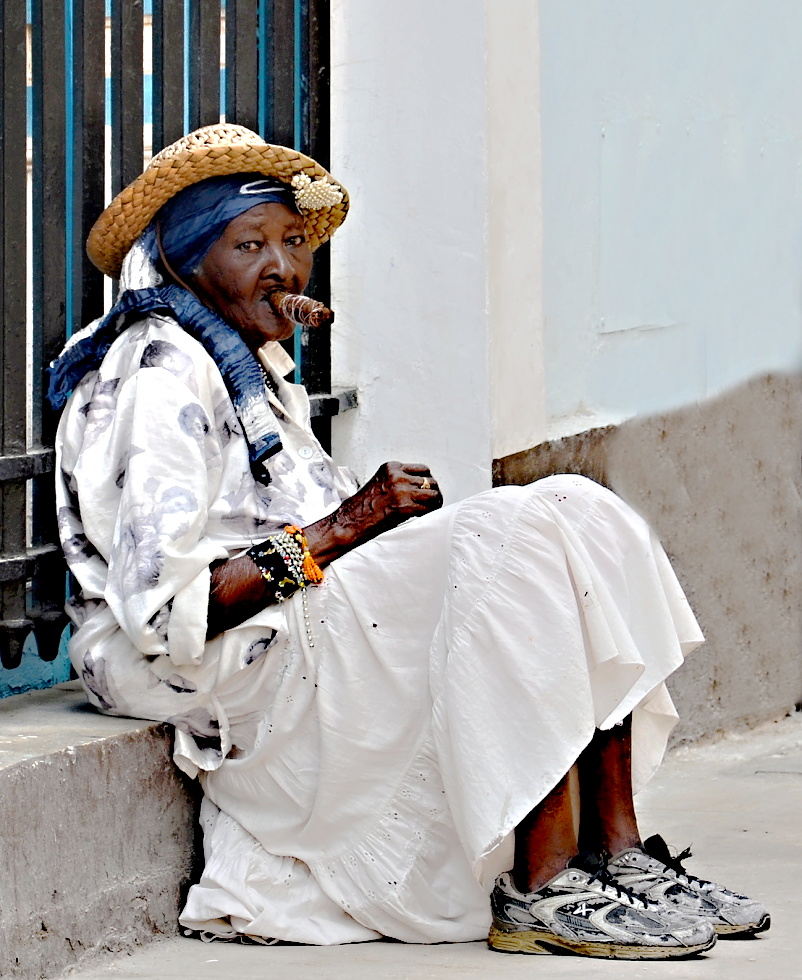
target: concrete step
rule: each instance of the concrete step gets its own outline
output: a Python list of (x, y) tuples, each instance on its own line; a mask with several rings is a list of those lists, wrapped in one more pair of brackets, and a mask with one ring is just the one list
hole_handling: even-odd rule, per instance
[[(102, 716), (91, 710), (75, 684), (0, 700), (0, 977), (30, 980), (71, 976), (78, 980), (257, 977), (281, 980), (320, 972), (331, 978), (414, 978), (450, 972), (453, 977), (528, 978), (537, 964), (549, 977), (621, 976), (621, 964), (556, 957), (529, 958), (493, 955), (480, 944), (413, 946), (384, 942), (345, 947), (237, 947), (177, 938), (176, 918), (196, 857), (194, 793), (172, 767), (170, 737), (163, 725)], [(633, 980), (665, 974), (666, 980), (704, 974), (709, 980), (790, 980), (799, 976), (796, 936), (799, 903), (798, 870), (802, 863), (802, 714), (748, 733), (673, 751), (657, 777), (638, 798), (643, 832), (658, 831), (678, 847), (693, 842), (695, 855), (689, 869), (761, 898), (773, 913), (772, 931), (754, 940), (722, 942), (699, 962), (625, 964)]]
[(643, 833), (661, 832), (669, 842), (680, 848), (692, 843), (694, 855), (687, 863), (690, 870), (745, 892), (767, 905), (772, 914), (771, 931), (754, 938), (722, 940), (707, 954), (695, 960), (651, 962), (590, 961), (573, 957), (502, 955), (489, 951), (484, 943), (418, 945), (378, 942), (336, 947), (287, 946), (246, 947), (178, 938), (157, 942), (130, 955), (121, 955), (70, 974), (72, 980), (292, 980), (302, 977), (325, 977), (329, 980), (416, 980), (449, 978), (484, 980), (605, 980), (798, 980), (801, 974), (797, 928), (800, 908), (799, 870), (802, 865), (802, 713), (748, 733), (672, 751), (656, 777), (637, 798)]
[(67, 967), (135, 947), (154, 938), (177, 935), (176, 918), (192, 870), (196, 849), (193, 793), (171, 763), (171, 737), (165, 725), (103, 716), (88, 706), (77, 682), (0, 700), (0, 976), (28, 980), (57, 975)]

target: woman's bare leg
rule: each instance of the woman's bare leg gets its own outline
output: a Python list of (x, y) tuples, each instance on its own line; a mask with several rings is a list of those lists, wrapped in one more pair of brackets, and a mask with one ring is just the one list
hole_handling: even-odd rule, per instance
[(565, 868), (566, 864), (577, 852), (577, 839), (575, 833), (569, 786), (569, 778), (567, 773), (554, 788), (524, 819), (516, 828), (514, 865), (512, 871), (513, 880), (518, 890), (525, 893), (535, 891)]
[(523, 892), (535, 891), (561, 871), (578, 851), (607, 852), (614, 854), (641, 843), (632, 794), (631, 767), (631, 718), (607, 731), (598, 731), (578, 759), (580, 798), (579, 840), (575, 834), (568, 774), (564, 777), (516, 828), (515, 856), (512, 874), (516, 887)]
[(578, 760), (580, 794), (579, 850), (599, 853), (604, 850), (612, 855), (641, 843), (633, 802), (631, 770), (631, 715), (622, 724), (605, 731), (596, 731), (593, 739)]

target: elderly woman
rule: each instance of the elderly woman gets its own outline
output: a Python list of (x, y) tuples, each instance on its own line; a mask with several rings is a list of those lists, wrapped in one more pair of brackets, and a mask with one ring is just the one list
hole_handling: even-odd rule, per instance
[[(443, 509), (437, 482), (425, 465), (388, 462), (363, 486), (329, 458), (311, 431), (307, 393), (284, 379), (294, 366), (280, 344), (297, 328), (276, 303), (281, 294), (300, 295), (310, 279), (313, 252), (345, 219), (348, 195), (316, 162), (234, 125), (197, 130), (164, 151), (103, 213), (89, 238), (89, 255), (106, 274), (121, 277), (120, 298), (109, 314), (72, 339), (52, 368), (51, 401), (66, 405), (59, 431), (58, 515), (64, 549), (80, 589), (68, 606), (75, 628), (69, 652), (91, 702), (105, 712), (163, 720), (175, 726), (175, 762), (202, 783), (205, 868), (180, 917), (185, 930), (210, 938), (329, 944), (391, 937), (412, 942), (468, 941), (487, 935), (492, 949), (629, 958), (688, 956), (709, 949), (718, 934), (758, 932), (770, 923), (761, 905), (688, 875), (660, 838), (640, 839), (631, 794), (657, 767), (676, 716), (663, 682), (702, 637), (664, 554), (642, 521), (610, 492), (580, 477), (553, 477), (530, 486), (491, 490)], [(577, 763), (581, 801), (577, 839), (566, 774)]]

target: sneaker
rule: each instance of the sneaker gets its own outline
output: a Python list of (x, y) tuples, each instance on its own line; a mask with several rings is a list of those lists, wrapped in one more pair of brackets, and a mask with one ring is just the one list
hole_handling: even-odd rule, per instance
[(687, 873), (682, 862), (692, 855), (688, 848), (674, 858), (660, 835), (653, 835), (642, 846), (624, 850), (609, 861), (608, 869), (615, 879), (628, 888), (687, 914), (705, 917), (713, 924), (719, 936), (750, 935), (765, 931), (770, 927), (770, 915), (763, 905), (712, 882), (701, 879)]
[(490, 948), (500, 952), (541, 953), (566, 953), (595, 957), (638, 960), (688, 957), (709, 950), (716, 941), (715, 931), (708, 921), (671, 910), (630, 891), (616, 882), (607, 872), (604, 861), (595, 856), (583, 855), (572, 860), (567, 867), (536, 892), (525, 894), (516, 889), (508, 872), (498, 877), (491, 898), (493, 921), (487, 940)]

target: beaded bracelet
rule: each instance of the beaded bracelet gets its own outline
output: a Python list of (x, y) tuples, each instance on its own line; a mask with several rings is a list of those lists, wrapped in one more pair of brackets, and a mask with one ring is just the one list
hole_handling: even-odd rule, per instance
[(308, 583), (314, 584), (318, 584), (322, 582), (324, 578), (324, 574), (311, 554), (309, 548), (307, 539), (303, 532), (299, 527), (292, 525), (287, 525), (284, 529), (284, 533), (293, 537), (298, 546), (302, 559), (301, 570)]
[(306, 591), (309, 584), (318, 584), (323, 581), (324, 574), (310, 553), (307, 540), (301, 529), (293, 525), (287, 525), (283, 530), (269, 536), (264, 542), (249, 549), (247, 554), (259, 568), (263, 579), (272, 585), (277, 602), (284, 602), (300, 588), (302, 592), (304, 618), (307, 637), (310, 647), (314, 647), (314, 638), (312, 633)]

